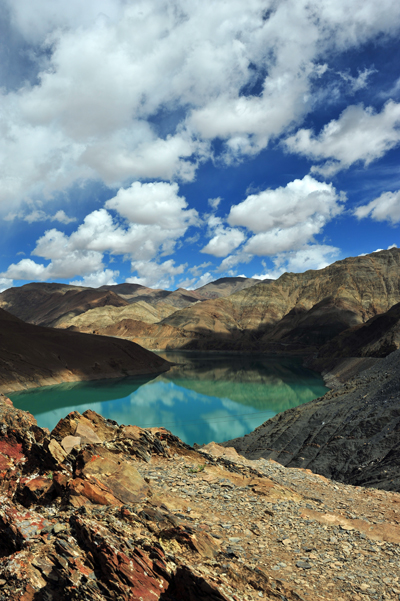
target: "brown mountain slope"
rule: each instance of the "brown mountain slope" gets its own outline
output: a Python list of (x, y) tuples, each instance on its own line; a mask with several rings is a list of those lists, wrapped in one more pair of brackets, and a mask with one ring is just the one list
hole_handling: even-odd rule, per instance
[(129, 341), (93, 336), (76, 332), (58, 330), (28, 324), (0, 309), (0, 391), (9, 391), (69, 381), (119, 377), (129, 375), (159, 373), (168, 369), (170, 365), (161, 358)]
[(59, 327), (67, 328), (72, 326), (81, 331), (87, 331), (91, 333), (94, 330), (98, 330), (115, 324), (123, 320), (130, 319), (138, 320), (147, 323), (156, 323), (175, 312), (176, 308), (165, 303), (160, 303), (156, 305), (151, 305), (143, 301), (140, 301), (126, 306), (119, 307), (108, 305), (91, 309), (79, 315), (71, 317), (70, 319), (63, 319), (62, 323)]
[(228, 277), (219, 279), (194, 290), (188, 290), (181, 288), (174, 291), (147, 288), (141, 285), (128, 283), (109, 286), (103, 286), (98, 289), (112, 291), (119, 295), (129, 302), (134, 303), (140, 301), (144, 301), (150, 304), (155, 305), (166, 303), (180, 309), (186, 307), (190, 306), (199, 301), (210, 299), (230, 296), (231, 294), (254, 285), (260, 281), (255, 279), (242, 277)]
[(177, 290), (173, 291), (158, 289), (154, 289), (136, 284), (125, 283), (116, 285), (104, 286), (100, 287), (99, 290), (109, 291), (114, 292), (129, 303), (145, 302), (151, 305), (156, 305), (160, 303), (165, 303), (176, 308), (183, 308), (201, 300), (200, 296), (194, 291), (189, 291), (181, 288)]
[[(253, 286), (261, 281), (253, 278), (237, 277), (227, 277), (225, 278), (221, 278), (215, 281), (209, 283), (195, 290), (196, 293), (203, 299), (210, 299), (230, 296), (232, 294), (239, 291)], [(272, 280), (263, 280), (267, 282)]]
[[(94, 313), (86, 316), (81, 323), (75, 323), (74, 318), (94, 309), (105, 307), (123, 307), (142, 303), (122, 318), (141, 320), (147, 323), (155, 323), (170, 315), (175, 311), (211, 297), (227, 296), (233, 291), (252, 285), (258, 281), (245, 278), (223, 278), (199, 289), (200, 291), (180, 289), (173, 291), (153, 289), (137, 284), (126, 283), (101, 287), (97, 289), (80, 287), (55, 283), (33, 283), (9, 289), (0, 294), (0, 307), (29, 323), (53, 327), (77, 327), (83, 330), (106, 327), (110, 326), (110, 320), (103, 321), (104, 313), (98, 313), (99, 323), (96, 322), (97, 317)], [(122, 319), (116, 311), (115, 323)]]
[(119, 307), (128, 305), (128, 302), (121, 298), (113, 292), (72, 286), (60, 284), (32, 283), (19, 287), (9, 289), (0, 294), (0, 307), (27, 322), (39, 325), (54, 327), (58, 327), (66, 320), (96, 307), (101, 307), (107, 305)]
[[(318, 271), (308, 271), (300, 274), (286, 273), (274, 282), (262, 282), (228, 297), (203, 302), (177, 312), (153, 327), (154, 337), (149, 336), (149, 330), (141, 343), (149, 348), (158, 348), (162, 327), (175, 328), (175, 335), (169, 342), (170, 348), (181, 346), (188, 348), (223, 348), (235, 350), (245, 349), (311, 351), (326, 342), (345, 329), (361, 324), (376, 315), (385, 312), (392, 306), (400, 301), (400, 249), (395, 248), (390, 250), (359, 257), (345, 259)], [(132, 330), (130, 338), (141, 341), (141, 336)]]
[(305, 353), (310, 354), (345, 330), (362, 324), (372, 317), (385, 312), (400, 301), (400, 250), (396, 248), (365, 256), (345, 259), (318, 271), (309, 271), (299, 274), (285, 273), (278, 280), (259, 283), (225, 298), (211, 299), (177, 311), (158, 323), (145, 324), (135, 319), (126, 319), (104, 327), (100, 324), (96, 324), (95, 332), (99, 334), (125, 337), (149, 349), (248, 350)]

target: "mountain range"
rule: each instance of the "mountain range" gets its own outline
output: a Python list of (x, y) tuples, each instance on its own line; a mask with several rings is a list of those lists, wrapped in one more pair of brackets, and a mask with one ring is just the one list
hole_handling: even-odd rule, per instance
[(153, 350), (225, 350), (275, 352), (312, 356), (318, 353), (320, 357), (345, 356), (385, 356), (389, 350), (398, 349), (399, 337), (394, 331), (390, 335), (386, 328), (396, 329), (399, 310), (394, 307), (400, 302), (400, 249), (394, 248), (363, 256), (346, 258), (320, 270), (310, 270), (303, 273), (286, 273), (277, 279), (261, 281), (243, 278), (223, 278), (193, 291), (179, 289), (175, 291), (154, 290), (137, 284), (123, 284), (92, 289), (58, 284), (34, 283), (0, 293), (0, 307), (29, 323), (127, 339)]

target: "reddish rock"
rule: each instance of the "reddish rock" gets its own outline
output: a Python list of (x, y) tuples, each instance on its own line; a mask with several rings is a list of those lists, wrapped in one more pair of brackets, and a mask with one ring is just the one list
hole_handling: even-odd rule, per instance
[[(139, 548), (124, 548), (123, 542), (103, 527), (97, 523), (77, 517), (73, 519), (73, 524), (76, 530), (78, 539), (89, 550), (101, 569), (102, 576), (113, 590), (117, 590), (124, 600), (131, 601), (142, 599), (144, 601), (153, 601), (159, 598), (161, 593), (167, 588), (169, 583), (159, 574), (148, 554)], [(168, 573), (165, 564), (162, 568), (164, 573)], [(160, 564), (161, 558), (157, 557)]]
[(65, 496), (67, 492), (68, 488), (68, 484), (71, 479), (71, 475), (66, 473), (60, 472), (55, 472), (53, 475), (53, 483), (58, 495), (63, 496)]
[(4, 456), (14, 460), (19, 463), (24, 462), (25, 458), (22, 447), (22, 444), (16, 442), (16, 440), (11, 437), (9, 438), (4, 438), (0, 439), (0, 453)]
[(77, 470), (77, 475), (85, 478), (98, 486), (100, 483), (108, 489), (122, 504), (127, 503), (136, 503), (145, 499), (150, 492), (150, 489), (137, 470), (133, 465), (121, 456), (116, 455), (105, 448), (98, 445), (92, 446), (79, 454), (77, 464), (81, 468)]
[(77, 477), (76, 479), (70, 480), (68, 484), (70, 498), (69, 499), (71, 504), (75, 507), (79, 507), (85, 505), (89, 502), (94, 504), (107, 505), (112, 505), (121, 506), (122, 504), (112, 493), (110, 489), (105, 486), (100, 482), (91, 482)]
[(20, 501), (25, 507), (49, 501), (56, 496), (55, 488), (53, 483), (52, 474), (47, 475), (49, 476), (41, 476), (25, 481), (21, 481), (19, 488), (21, 489), (18, 497)]

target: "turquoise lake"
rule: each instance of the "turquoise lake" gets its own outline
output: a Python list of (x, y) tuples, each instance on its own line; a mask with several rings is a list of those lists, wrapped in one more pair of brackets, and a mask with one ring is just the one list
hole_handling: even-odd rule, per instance
[(64, 384), (33, 389), (29, 391), (8, 394), (16, 407), (29, 411), (36, 417), (39, 426), (53, 429), (59, 420), (75, 409), (81, 413), (87, 409), (91, 409), (121, 424), (133, 424), (143, 427), (164, 426), (189, 444), (197, 443), (220, 442), (247, 434), (268, 419), (280, 412), (307, 402), (324, 394), (327, 390), (320, 375), (303, 367), (300, 359), (280, 357), (270, 357), (260, 354), (245, 354), (178, 352), (158, 353), (176, 365), (163, 375)]

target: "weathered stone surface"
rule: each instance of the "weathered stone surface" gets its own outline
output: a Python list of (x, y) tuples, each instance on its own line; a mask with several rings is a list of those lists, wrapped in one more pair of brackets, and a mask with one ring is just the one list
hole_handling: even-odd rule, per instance
[(81, 437), (77, 436), (66, 435), (63, 439), (62, 438), (61, 445), (66, 452), (68, 455), (72, 449), (76, 448), (81, 446)]
[(92, 482), (78, 478), (68, 481), (69, 495), (70, 493), (69, 502), (75, 507), (80, 507), (89, 503), (103, 505), (112, 505), (121, 506), (122, 502), (117, 499), (112, 493), (110, 489), (102, 484), (100, 481)]
[[(18, 601), (253, 601), (263, 598), (272, 601), (302, 601), (318, 599), (329, 601), (360, 601), (366, 598), (394, 601), (400, 593), (400, 494), (354, 487), (333, 482), (308, 470), (284, 468), (276, 462), (263, 459), (252, 461), (232, 452), (226, 457), (215, 443), (198, 453), (164, 429), (145, 430), (112, 424), (114, 437), (99, 443), (84, 443), (69, 454), (66, 462), (48, 471), (49, 444), (56, 439), (44, 430), (33, 438), (18, 428), (3, 441), (4, 458), (12, 464), (0, 477), (13, 484), (0, 499), (0, 599)], [(22, 492), (29, 497), (30, 509), (21, 506)], [(96, 415), (89, 415), (90, 428), (95, 432)]]
[(77, 464), (79, 467), (76, 474), (81, 474), (90, 481), (94, 483), (100, 483), (107, 487), (117, 499), (124, 503), (136, 503), (145, 499), (150, 492), (150, 489), (137, 470), (134, 465), (127, 461), (121, 456), (115, 454), (102, 447), (95, 445), (84, 451), (78, 457)]
[(26, 507), (39, 504), (42, 502), (48, 502), (56, 496), (53, 482), (52, 473), (47, 476), (40, 476), (27, 480), (21, 479), (19, 484), (20, 492), (18, 496), (19, 501)]
[(54, 459), (56, 463), (60, 464), (64, 462), (67, 456), (66, 452), (58, 442), (53, 438), (54, 439), (51, 439), (48, 445), (48, 450)]
[(80, 437), (83, 443), (98, 443), (102, 441), (93, 429), (80, 422), (79, 422), (75, 431), (75, 436)]

